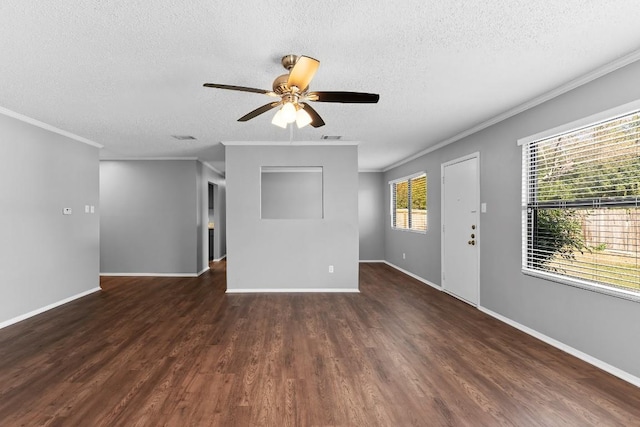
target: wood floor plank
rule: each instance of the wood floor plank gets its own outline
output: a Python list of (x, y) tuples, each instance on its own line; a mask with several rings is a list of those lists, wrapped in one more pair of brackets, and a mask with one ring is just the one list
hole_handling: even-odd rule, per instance
[(226, 294), (226, 262), (211, 263), (211, 270), (197, 278), (102, 277), (101, 291), (0, 330), (0, 425), (97, 426), (400, 426), (640, 426), (640, 389), (633, 386), (490, 317), (383, 264), (360, 264), (360, 294)]

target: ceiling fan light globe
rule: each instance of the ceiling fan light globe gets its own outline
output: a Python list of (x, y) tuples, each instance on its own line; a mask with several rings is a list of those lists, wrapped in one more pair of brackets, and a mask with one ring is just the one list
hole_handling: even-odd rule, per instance
[(289, 102), (286, 102), (283, 106), (280, 111), (284, 120), (288, 123), (292, 123), (297, 120), (296, 119), (297, 114), (296, 113), (296, 109), (293, 103)]
[(283, 117), (282, 113), (282, 109), (281, 109), (277, 111), (272, 120), (272, 124), (273, 124), (282, 128), (286, 128), (288, 123)]
[(297, 110), (296, 117), (296, 123), (298, 128), (302, 128), (308, 125), (312, 122), (312, 119), (310, 115), (302, 108), (301, 108)]

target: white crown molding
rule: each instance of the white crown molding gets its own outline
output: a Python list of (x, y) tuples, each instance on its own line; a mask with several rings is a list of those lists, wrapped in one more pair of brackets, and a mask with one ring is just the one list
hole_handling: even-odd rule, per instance
[(220, 141), (225, 146), (355, 146), (361, 145), (359, 141), (337, 141), (325, 142), (321, 141)]
[(64, 130), (57, 128), (53, 126), (37, 120), (24, 115), (2, 107), (0, 107), (0, 114), (10, 117), (43, 129), (66, 137), (97, 148), (105, 148), (102, 144), (97, 143), (93, 141)]
[(640, 50), (637, 50), (566, 83), (556, 88), (502, 113), (492, 118), (425, 149), (404, 159), (387, 166), (382, 170), (385, 172), (409, 162), (436, 150), (480, 131), (552, 99), (581, 86), (632, 63), (640, 60)]
[(262, 173), (323, 173), (323, 166), (263, 166), (260, 168)]
[(361, 173), (380, 173), (385, 172), (381, 169), (359, 169), (358, 172)]
[(173, 161), (177, 160), (184, 161), (196, 161), (200, 160), (196, 157), (105, 157), (100, 159), (100, 161)]
[(211, 170), (222, 177), (223, 178), (225, 178), (225, 173), (224, 173), (205, 161), (200, 160), (200, 161), (203, 165)]

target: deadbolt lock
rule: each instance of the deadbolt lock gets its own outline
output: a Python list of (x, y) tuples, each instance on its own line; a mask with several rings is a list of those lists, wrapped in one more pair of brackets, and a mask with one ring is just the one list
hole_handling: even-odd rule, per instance
[(469, 239), (468, 244), (473, 246), (474, 244), (475, 246), (475, 240), (470, 240)]
[(471, 226), (472, 230), (475, 230), (476, 226), (474, 225)]
[(470, 237), (473, 238), (475, 238), (475, 234), (472, 233)]

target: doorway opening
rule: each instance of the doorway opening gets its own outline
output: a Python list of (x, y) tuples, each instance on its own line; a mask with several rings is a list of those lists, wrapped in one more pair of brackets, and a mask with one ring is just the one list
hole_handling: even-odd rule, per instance
[(217, 185), (209, 182), (207, 195), (208, 201), (208, 215), (207, 219), (208, 227), (208, 261), (211, 262), (216, 259), (216, 255), (215, 251), (216, 247), (215, 242), (215, 213), (215, 201), (217, 193)]

